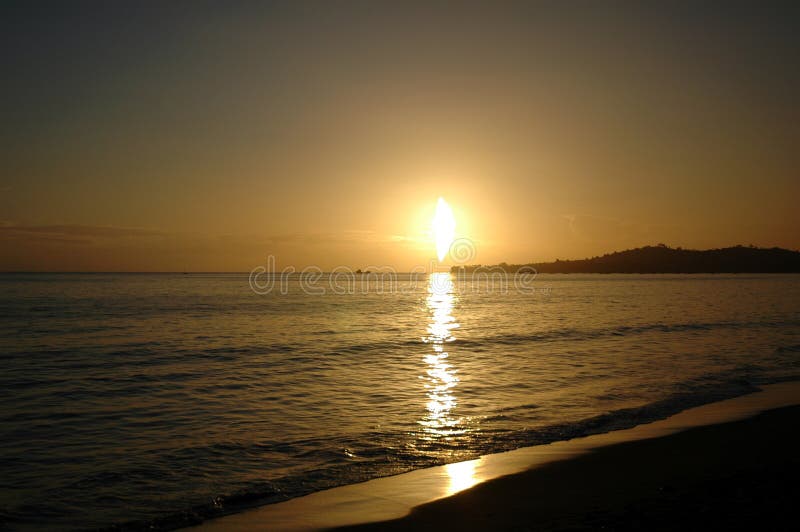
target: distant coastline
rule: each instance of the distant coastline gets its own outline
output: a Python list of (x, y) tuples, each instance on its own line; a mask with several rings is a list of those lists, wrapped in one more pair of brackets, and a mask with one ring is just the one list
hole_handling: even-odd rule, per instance
[(697, 250), (670, 247), (663, 244), (658, 244), (577, 260), (557, 260), (553, 262), (518, 264), (477, 265), (455, 266), (451, 268), (451, 273), (472, 273), (478, 271), (495, 271), (518, 272), (527, 270), (542, 273), (636, 273), (640, 274), (675, 273), (800, 273), (800, 252), (781, 248), (761, 248), (750, 246), (737, 246), (717, 249)]

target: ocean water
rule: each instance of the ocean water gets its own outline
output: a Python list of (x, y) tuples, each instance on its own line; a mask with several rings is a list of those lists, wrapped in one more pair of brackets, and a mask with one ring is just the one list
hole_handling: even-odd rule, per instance
[(0, 527), (19, 530), (175, 527), (256, 504), (273, 502), (327, 488), (499, 451), (629, 426), (707, 402), (749, 392), (758, 384), (800, 378), (800, 275), (541, 275), (523, 292), (490, 279), (472, 280), (441, 273), (419, 279), (402, 276), (396, 284), (361, 283), (354, 289), (311, 293), (298, 277), (264, 295), (251, 290), (246, 274), (3, 274), (0, 285)]

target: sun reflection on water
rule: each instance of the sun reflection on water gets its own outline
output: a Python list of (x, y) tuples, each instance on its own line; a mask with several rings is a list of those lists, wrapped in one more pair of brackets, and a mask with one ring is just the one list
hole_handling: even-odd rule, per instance
[(428, 295), (425, 303), (432, 317), (427, 328), (427, 335), (423, 340), (433, 348), (423, 359), (426, 365), (424, 378), (427, 398), (426, 415), (419, 422), (423, 427), (424, 432), (430, 439), (456, 435), (464, 432), (461, 426), (461, 420), (452, 415), (457, 402), (453, 392), (459, 381), (455, 369), (447, 360), (449, 355), (445, 349), (447, 343), (454, 340), (453, 331), (459, 326), (452, 314), (455, 299), (452, 280), (449, 273), (432, 273), (429, 278)]

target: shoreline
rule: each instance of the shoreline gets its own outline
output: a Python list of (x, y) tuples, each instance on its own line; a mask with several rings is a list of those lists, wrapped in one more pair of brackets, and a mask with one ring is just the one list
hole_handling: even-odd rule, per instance
[(676, 530), (709, 531), (788, 531), (796, 529), (796, 503), (800, 494), (797, 479), (800, 472), (800, 458), (796, 454), (795, 428), (800, 420), (800, 405), (769, 410), (743, 420), (697, 427), (662, 437), (614, 444), (571, 459), (553, 462), (525, 472), (492, 480), (456, 495), (414, 508), (410, 514), (400, 519), (339, 528), (338, 531), (463, 530), (535, 530), (543, 532), (571, 532), (595, 530), (672, 532)]
[[(257, 507), (212, 519), (187, 529), (209, 532), (220, 530), (314, 530), (364, 525), (358, 528), (378, 529), (413, 526), (424, 527), (425, 523), (420, 516), (439, 512), (428, 509), (451, 505), (456, 500), (480, 491), (484, 498), (492, 499), (491, 486), (527, 475), (544, 470), (555, 464), (575, 463), (583, 457), (597, 455), (600, 451), (624, 444), (636, 445), (643, 441), (664, 439), (687, 430), (740, 422), (764, 412), (800, 404), (800, 380), (762, 386), (757, 392), (688, 409), (667, 418), (631, 428), (484, 456), (474, 460), (418, 470), (318, 492), (284, 502)], [(498, 525), (494, 522), (484, 522), (484, 527)], [(524, 485), (513, 488), (524, 493)], [(444, 523), (438, 522), (433, 525), (440, 529)]]

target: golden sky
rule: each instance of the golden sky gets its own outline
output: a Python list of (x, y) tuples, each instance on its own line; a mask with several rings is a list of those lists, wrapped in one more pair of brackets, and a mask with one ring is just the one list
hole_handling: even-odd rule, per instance
[(123, 7), (106, 3), (10, 3), (0, 8), (3, 78), (0, 132), (0, 270), (111, 271), (250, 271), (272, 253), (280, 266), (391, 266), (405, 271), (436, 256), (429, 232), (439, 196), (454, 208), (457, 234), (475, 241), (478, 263), (522, 262), (584, 257), (654, 243), (700, 248), (745, 244), (800, 248), (799, 128), (798, 7), (754, 3), (692, 3), (506, 2), (462, 3), (294, 2), (260, 6), (250, 3), (179, 2)]

